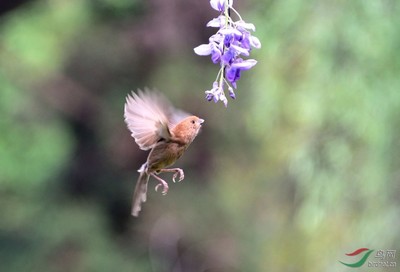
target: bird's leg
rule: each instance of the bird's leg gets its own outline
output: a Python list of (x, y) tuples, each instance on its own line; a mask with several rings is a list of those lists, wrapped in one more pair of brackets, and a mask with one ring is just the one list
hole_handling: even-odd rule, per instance
[(160, 172), (174, 172), (173, 178), (172, 179), (175, 184), (176, 181), (175, 180), (178, 176), (179, 173), (179, 178), (178, 182), (182, 181), (184, 178), (184, 173), (182, 169), (178, 168), (172, 168), (170, 169), (161, 169)]
[(154, 173), (151, 173), (150, 175), (157, 179), (160, 183), (156, 185), (155, 190), (156, 192), (160, 186), (163, 186), (162, 194), (165, 195), (167, 194), (169, 188), (168, 183), (159, 177)]

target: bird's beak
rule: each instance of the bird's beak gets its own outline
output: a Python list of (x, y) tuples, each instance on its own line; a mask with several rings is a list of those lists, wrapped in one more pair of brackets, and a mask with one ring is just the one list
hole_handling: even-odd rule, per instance
[(198, 120), (200, 125), (204, 123), (204, 119), (200, 119)]

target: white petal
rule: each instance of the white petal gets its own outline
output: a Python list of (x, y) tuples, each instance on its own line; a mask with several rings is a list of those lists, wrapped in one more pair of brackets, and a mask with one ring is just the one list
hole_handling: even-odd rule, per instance
[(244, 21), (239, 21), (235, 22), (236, 26), (242, 27), (246, 29), (251, 29), (249, 30), (255, 31), (255, 25), (251, 23), (247, 23)]
[(208, 22), (206, 26), (209, 27), (220, 27), (224, 24), (223, 23), (224, 16), (220, 16), (216, 18), (215, 18)]
[(217, 33), (217, 34), (212, 35), (209, 39), (210, 42), (220, 43), (223, 39), (224, 38), (222, 34)]
[(257, 37), (251, 36), (250, 39), (250, 45), (253, 47), (258, 49), (261, 48), (261, 43), (259, 39)]
[(238, 30), (239, 29), (233, 28), (223, 28), (218, 31), (218, 33), (223, 34), (221, 35), (233, 34), (237, 36), (241, 36), (242, 34), (243, 33)]
[(194, 52), (199, 55), (202, 56), (210, 55), (211, 53), (211, 48), (210, 44), (202, 44), (194, 48)]
[[(224, 11), (219, 8), (223, 8), (222, 9), (225, 7), (225, 0), (210, 0), (210, 4), (212, 8), (218, 11)], [(233, 3), (233, 0), (228, 0), (228, 7), (232, 7)]]
[(249, 52), (248, 49), (243, 48), (239, 46), (233, 45), (232, 43), (231, 47), (241, 54), (246, 55), (244, 56), (249, 56)]
[(237, 62), (232, 64), (231, 66), (236, 68), (240, 68), (244, 70), (247, 70), (251, 68), (258, 63), (257, 62), (257, 61), (253, 59), (247, 59), (249, 60), (245, 60), (241, 62)]
[(225, 0), (210, 0), (210, 4), (212, 8), (218, 11), (220, 11), (219, 8), (220, 5), (221, 7), (224, 3), (223, 1)]

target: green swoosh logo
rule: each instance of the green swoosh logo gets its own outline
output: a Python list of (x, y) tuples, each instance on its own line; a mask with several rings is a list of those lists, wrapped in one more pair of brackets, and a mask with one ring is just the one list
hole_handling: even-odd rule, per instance
[(341, 261), (338, 261), (341, 263), (346, 266), (356, 268), (362, 266), (366, 261), (369, 256), (374, 250), (369, 250), (369, 251), (364, 254), (364, 255), (358, 262), (354, 263), (345, 263)]

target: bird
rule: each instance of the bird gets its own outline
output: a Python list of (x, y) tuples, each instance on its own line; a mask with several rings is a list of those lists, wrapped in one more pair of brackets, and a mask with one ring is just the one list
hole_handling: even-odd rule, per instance
[(172, 105), (164, 95), (157, 91), (146, 88), (144, 91), (140, 90), (127, 95), (124, 110), (124, 120), (132, 136), (141, 150), (150, 150), (146, 162), (138, 169), (139, 177), (136, 184), (133, 196), (131, 215), (137, 217), (141, 209), (142, 203), (146, 202), (148, 182), (150, 177), (154, 178), (159, 182), (155, 187), (156, 192), (161, 186), (163, 195), (167, 194), (169, 187), (167, 182), (157, 175), (164, 172), (174, 173), (172, 179), (174, 183), (178, 177), (178, 181), (184, 180), (184, 171), (179, 168), (167, 168), (174, 164), (183, 154), (196, 137), (205, 120), (187, 113), (172, 106)]

